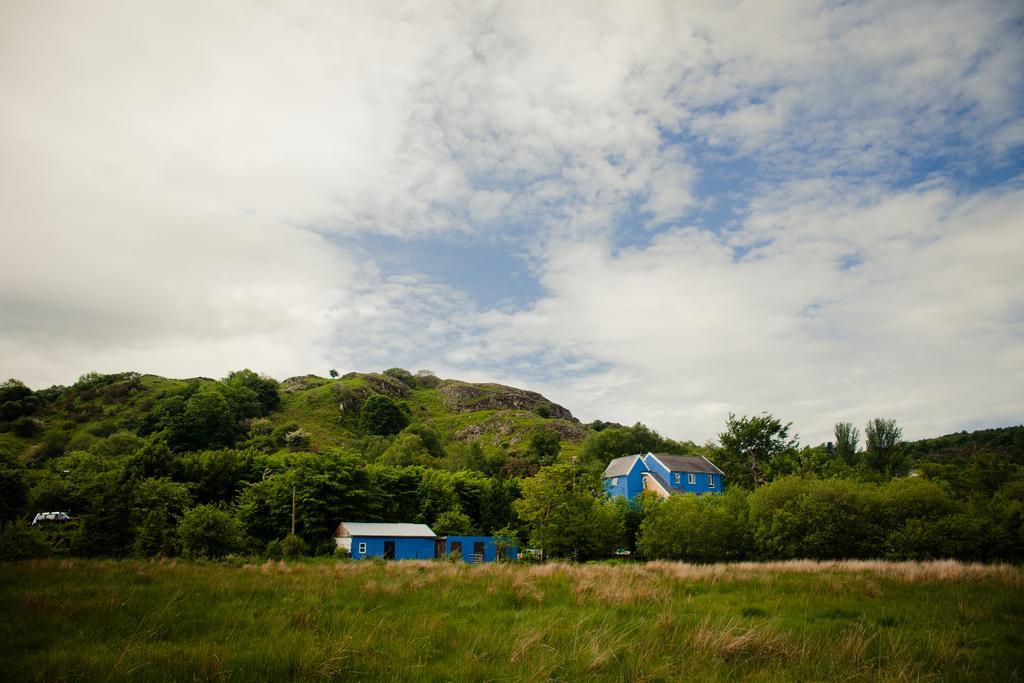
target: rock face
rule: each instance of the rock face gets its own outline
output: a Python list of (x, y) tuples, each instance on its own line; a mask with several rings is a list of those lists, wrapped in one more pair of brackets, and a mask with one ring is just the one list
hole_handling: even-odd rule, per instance
[[(498, 445), (504, 442), (512, 446), (527, 439), (536, 427), (523, 425), (521, 419), (531, 417), (533, 413), (518, 411), (501, 411), (483, 422), (467, 426), (452, 435), (452, 439), (470, 442), (483, 438), (493, 445)], [(557, 433), (564, 440), (579, 442), (586, 437), (588, 430), (577, 422), (572, 420), (556, 419), (545, 422), (543, 428)]]
[(439, 388), (446, 408), (454, 412), (469, 412), (483, 410), (517, 410), (534, 412), (547, 417), (576, 421), (569, 410), (550, 401), (538, 393), (497, 384), (472, 384), (454, 381), (446, 381)]

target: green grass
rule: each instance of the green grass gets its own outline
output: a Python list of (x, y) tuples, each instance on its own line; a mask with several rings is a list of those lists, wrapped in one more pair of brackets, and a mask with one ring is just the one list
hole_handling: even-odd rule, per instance
[(672, 563), (471, 567), (447, 562), (250, 564), (71, 560), (0, 564), (0, 667), (7, 680), (280, 680), (284, 679), (491, 680), (736, 680), (926, 680), (1015, 679), (1024, 673), (1024, 575), (1019, 568), (936, 563), (794, 563), (696, 566)]

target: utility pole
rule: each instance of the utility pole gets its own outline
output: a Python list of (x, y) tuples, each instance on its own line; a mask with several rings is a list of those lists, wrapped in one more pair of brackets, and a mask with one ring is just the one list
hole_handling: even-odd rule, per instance
[(291, 534), (294, 535), (296, 526), (296, 491), (295, 486), (293, 486), (292, 495), (292, 506), (291, 529)]

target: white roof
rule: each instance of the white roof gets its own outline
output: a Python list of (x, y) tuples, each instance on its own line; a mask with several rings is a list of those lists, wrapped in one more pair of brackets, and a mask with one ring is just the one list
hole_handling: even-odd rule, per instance
[(369, 536), (374, 537), (424, 537), (435, 538), (436, 534), (425, 524), (400, 523), (377, 523), (341, 522), (339, 537)]

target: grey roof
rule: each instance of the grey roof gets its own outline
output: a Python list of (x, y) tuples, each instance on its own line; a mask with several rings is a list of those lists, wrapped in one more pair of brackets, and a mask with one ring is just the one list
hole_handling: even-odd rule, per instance
[(339, 537), (365, 536), (374, 537), (421, 537), (435, 538), (436, 534), (425, 524), (401, 523), (376, 523), (342, 522), (339, 528)]
[(613, 459), (608, 464), (603, 474), (603, 478), (626, 476), (632, 468), (635, 460), (642, 457), (639, 455), (630, 455)]
[(719, 474), (724, 474), (722, 471), (704, 457), (685, 456), (664, 454), (650, 454), (666, 466), (670, 471), (675, 472)]

